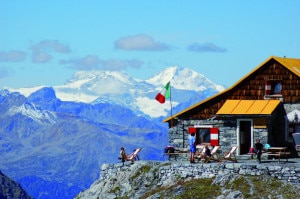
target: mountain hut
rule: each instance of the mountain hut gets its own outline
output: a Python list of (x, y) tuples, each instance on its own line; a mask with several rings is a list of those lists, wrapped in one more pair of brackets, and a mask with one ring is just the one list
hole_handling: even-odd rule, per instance
[(223, 152), (228, 150), (231, 146), (236, 145), (238, 146), (237, 156), (249, 153), (249, 148), (254, 146), (256, 138), (260, 138), (263, 144), (267, 143), (272, 146), (285, 146), (293, 149), (293, 141), (292, 134), (295, 132), (300, 132), (300, 115), (298, 115), (300, 108), (300, 59), (271, 56), (266, 60), (247, 74), (232, 86), (225, 90), (178, 113), (162, 121), (169, 123), (169, 144), (174, 145), (180, 148), (188, 148), (188, 134), (192, 132), (196, 132), (196, 141), (198, 145), (204, 142), (213, 145), (220, 145)]

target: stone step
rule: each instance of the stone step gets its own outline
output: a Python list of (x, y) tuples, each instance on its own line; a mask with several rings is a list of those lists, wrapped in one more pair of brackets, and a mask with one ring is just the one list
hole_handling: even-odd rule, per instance
[(250, 160), (250, 155), (238, 155), (237, 158), (237, 160)]

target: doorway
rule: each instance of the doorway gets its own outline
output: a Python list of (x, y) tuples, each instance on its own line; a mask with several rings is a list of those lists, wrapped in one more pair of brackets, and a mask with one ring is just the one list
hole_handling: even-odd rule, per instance
[(251, 119), (239, 119), (237, 123), (238, 124), (237, 129), (237, 140), (239, 148), (239, 155), (247, 154), (248, 153), (251, 146), (253, 146), (253, 125), (253, 120)]

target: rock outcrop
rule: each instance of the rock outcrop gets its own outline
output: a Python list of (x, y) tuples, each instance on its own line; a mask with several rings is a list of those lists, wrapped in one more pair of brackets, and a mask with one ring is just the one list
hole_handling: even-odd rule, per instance
[(3, 199), (33, 199), (32, 197), (27, 194), (25, 190), (17, 183), (5, 175), (0, 171), (0, 198)]
[[(128, 162), (123, 166), (120, 164), (104, 164), (101, 168), (101, 178), (94, 183), (89, 189), (79, 194), (76, 198), (85, 199), (97, 199), (104, 198), (108, 199), (123, 198), (167, 198), (179, 196), (180, 197), (190, 195), (191, 198), (245, 198), (249, 197), (260, 198), (279, 198), (289, 198), (291, 195), (294, 198), (300, 198), (299, 184), (300, 182), (300, 168), (290, 167), (285, 167), (278, 165), (270, 165), (234, 163), (215, 163), (201, 164), (203, 163), (192, 164), (185, 162), (167, 162), (145, 161), (138, 161), (133, 164)], [(270, 188), (275, 189), (270, 192)]]

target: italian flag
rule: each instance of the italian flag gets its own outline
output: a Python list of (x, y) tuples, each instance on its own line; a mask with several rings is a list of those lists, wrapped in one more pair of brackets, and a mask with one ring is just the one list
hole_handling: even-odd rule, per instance
[(168, 82), (164, 87), (161, 92), (158, 93), (155, 98), (158, 102), (163, 103), (165, 103), (165, 100), (170, 98), (170, 82)]

